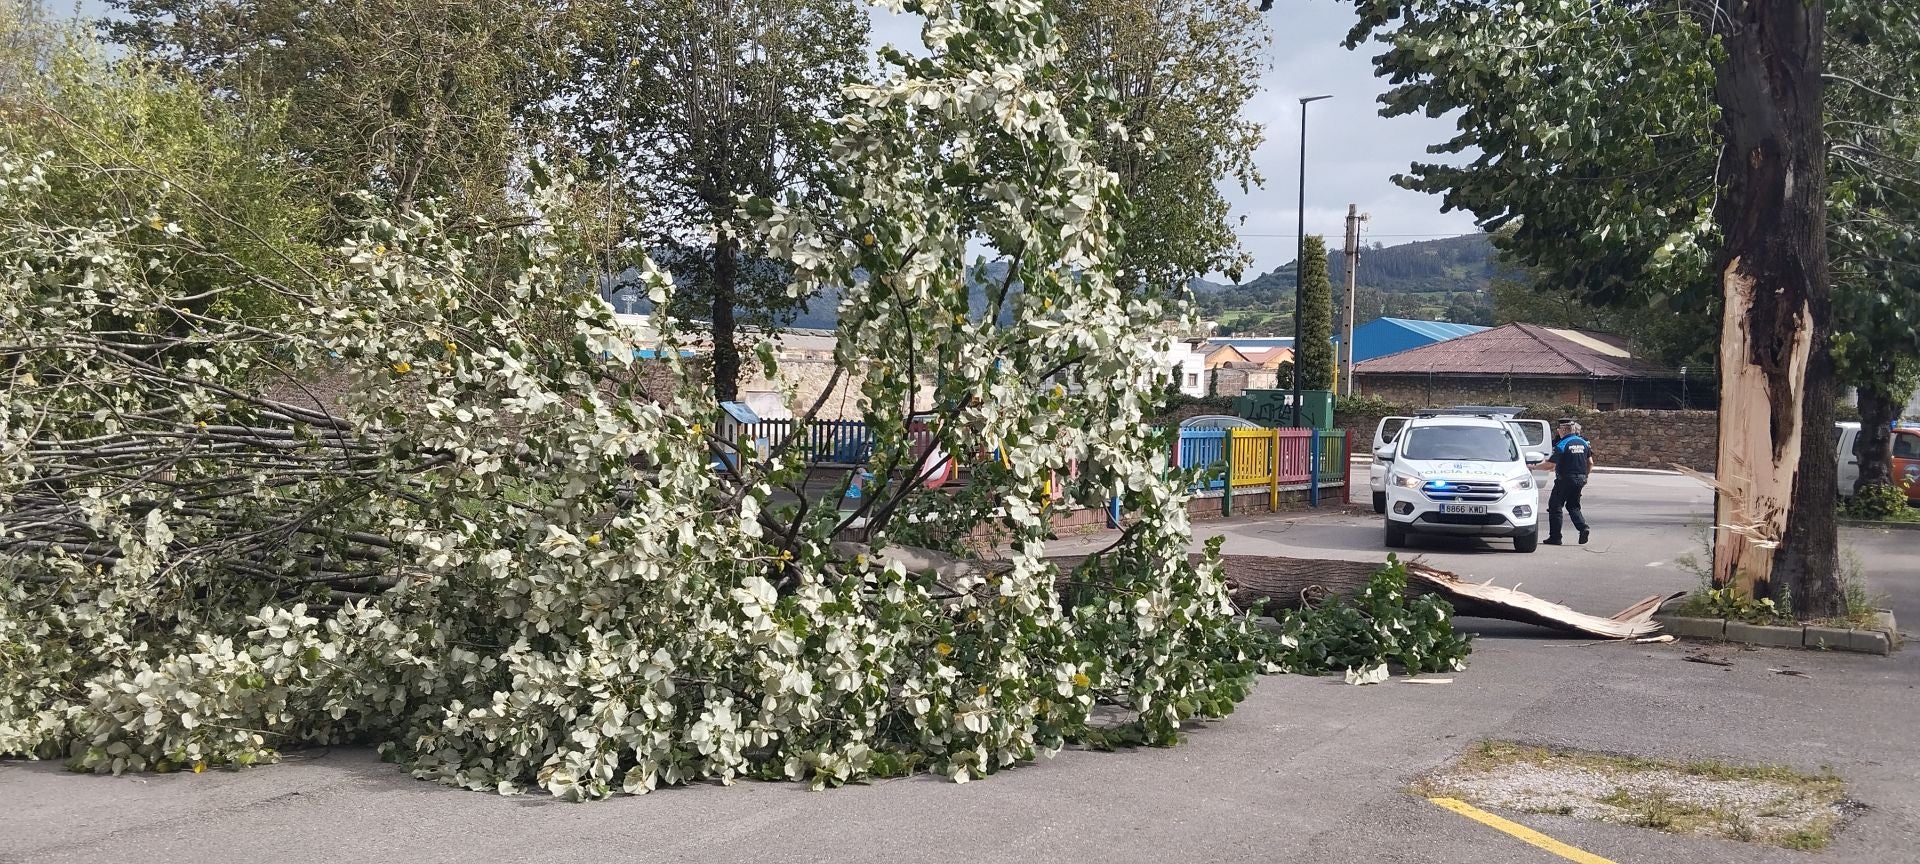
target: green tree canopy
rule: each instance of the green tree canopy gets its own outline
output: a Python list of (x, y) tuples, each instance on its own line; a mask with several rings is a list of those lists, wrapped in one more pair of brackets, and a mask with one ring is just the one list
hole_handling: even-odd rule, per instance
[(542, 70), (556, 63), (568, 29), (568, 4), (489, 0), (450, 3), (426, 0), (108, 0), (121, 14), (104, 22), (115, 41), (188, 73), (218, 95), (247, 107), (285, 103), (285, 143), (307, 169), (305, 179), (329, 209), (329, 239), (346, 234), (348, 221), (363, 209), (354, 196), (365, 189), (401, 207), (434, 196), (461, 218), (512, 218), (519, 215), (506, 195), (518, 161), (530, 151), (518, 121), (525, 109), (548, 96), (538, 88)]
[(654, 254), (683, 288), (675, 296), (674, 314), (710, 322), (714, 346), (713, 371), (721, 399), (734, 399), (740, 371), (738, 326), (781, 324), (805, 298), (790, 293), (786, 269), (755, 254), (761, 240), (738, 206), (742, 196), (816, 202), (828, 194), (823, 173), (831, 161), (826, 123), (844, 88), (866, 72), (867, 17), (858, 0), (589, 0), (579, 11), (580, 29), (573, 35), (573, 60), (549, 85), (555, 97), (542, 113), (561, 149), (581, 157), (589, 175), (606, 191), (609, 218), (621, 245)]
[[(1537, 267), (1542, 288), (1570, 291), (1591, 305), (1665, 307), (1679, 315), (1741, 298), (1721, 335), (1723, 398), (1751, 398), (1742, 410), (1768, 412), (1771, 442), (1722, 442), (1723, 459), (1738, 445), (1770, 450), (1777, 470), (1746, 473), (1808, 478), (1793, 488), (1793, 503), (1750, 500), (1756, 512), (1789, 512), (1774, 558), (1785, 567), (1806, 615), (1833, 604), (1831, 500), (1818, 498), (1832, 459), (1794, 440), (1823, 441), (1831, 407), (1833, 334), (1855, 330), (1863, 296), (1849, 270), (1903, 269), (1896, 219), (1875, 217), (1848, 243), (1853, 201), (1887, 202), (1903, 171), (1888, 170), (1903, 138), (1889, 117), (1912, 104), (1912, 64), (1884, 61), (1909, 56), (1919, 29), (1912, 6), (1847, 0), (1800, 2), (1526, 4), (1469, 0), (1355, 0), (1361, 19), (1349, 36), (1350, 46), (1371, 37), (1388, 46), (1376, 64), (1395, 86), (1383, 99), (1388, 114), (1457, 112), (1459, 134), (1436, 149), (1475, 156), (1459, 165), (1419, 164), (1400, 183), (1444, 195), (1448, 206), (1471, 210), (1488, 229), (1518, 224), (1502, 245), (1522, 266)], [(1881, 312), (1912, 306), (1892, 291), (1872, 291)], [(1724, 385), (1738, 379), (1758, 388), (1737, 397)], [(1834, 249), (1835, 290), (1828, 292), (1828, 245)], [(1836, 96), (1823, 105), (1823, 86), (1830, 81)], [(1830, 333), (1830, 307), (1841, 317)]]
[[(103, 48), (88, 35), (47, 25), (33, 3), (0, 2), (0, 34), (33, 32), (38, 46), (0, 53), (0, 148), (17, 154), (56, 153), (60, 158), (49, 164), (45, 191), (29, 200), (36, 220), (75, 225), (103, 218), (130, 219), (172, 239), (148, 254), (191, 301), (186, 306), (198, 314), (265, 317), (279, 311), (280, 301), (270, 292), (250, 289), (244, 282), (267, 280), (290, 286), (313, 281), (322, 256), (313, 239), (321, 214), (304, 189), (298, 164), (282, 145), (284, 105), (268, 104), (244, 114), (195, 83), (136, 57), (110, 62)], [(189, 321), (148, 321), (142, 326), (190, 329)]]
[(1245, 0), (1049, 0), (1061, 30), (1063, 51), (1055, 90), (1064, 92), (1089, 81), (1115, 99), (1098, 119), (1111, 124), (1096, 143), (1099, 160), (1118, 174), (1129, 201), (1121, 220), (1126, 232), (1123, 254), (1134, 275), (1170, 285), (1213, 272), (1224, 272), (1237, 281), (1249, 258), (1239, 244), (1220, 182), (1232, 182), (1244, 190), (1260, 181), (1252, 155), (1263, 139), (1262, 126), (1244, 117), (1244, 109), (1258, 91), (1270, 37), (1263, 19)]

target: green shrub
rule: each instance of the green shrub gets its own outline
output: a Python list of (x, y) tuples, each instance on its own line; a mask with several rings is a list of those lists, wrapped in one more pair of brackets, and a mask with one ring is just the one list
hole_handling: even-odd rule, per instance
[(1905, 487), (1888, 484), (1873, 484), (1862, 489), (1842, 505), (1842, 514), (1851, 518), (1879, 521), (1920, 521), (1920, 515), (1909, 504)]
[(1312, 675), (1332, 672), (1373, 670), (1383, 665), (1397, 666), (1409, 674), (1464, 670), (1472, 636), (1454, 632), (1451, 607), (1444, 599), (1431, 595), (1408, 598), (1406, 566), (1392, 555), (1385, 566), (1373, 574), (1365, 591), (1352, 600), (1333, 596), (1317, 605), (1280, 614), (1278, 631), (1270, 641), (1267, 662), (1280, 671)]

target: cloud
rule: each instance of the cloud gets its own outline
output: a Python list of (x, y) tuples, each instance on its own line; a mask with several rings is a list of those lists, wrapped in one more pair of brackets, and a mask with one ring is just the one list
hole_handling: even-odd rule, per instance
[(1300, 166), (1300, 97), (1327, 94), (1334, 97), (1308, 106), (1305, 189), (1307, 233), (1323, 233), (1334, 247), (1342, 242), (1347, 203), (1372, 217), (1363, 228), (1364, 237), (1391, 245), (1476, 231), (1471, 214), (1442, 212), (1440, 197), (1404, 190), (1390, 181), (1416, 161), (1452, 161), (1426, 152), (1429, 146), (1448, 140), (1455, 130), (1451, 118), (1380, 117), (1378, 97), (1387, 89), (1385, 81), (1374, 77), (1371, 58), (1381, 47), (1369, 44), (1351, 52), (1340, 46), (1355, 18), (1350, 5), (1336, 0), (1294, 0), (1267, 14), (1276, 39), (1268, 51), (1273, 67), (1262, 78), (1262, 93), (1249, 104), (1244, 115), (1266, 127), (1266, 139), (1255, 157), (1266, 184), (1245, 194), (1231, 184), (1222, 186), (1236, 216), (1245, 217), (1241, 229), (1244, 244), (1255, 259), (1249, 278), (1294, 260)]

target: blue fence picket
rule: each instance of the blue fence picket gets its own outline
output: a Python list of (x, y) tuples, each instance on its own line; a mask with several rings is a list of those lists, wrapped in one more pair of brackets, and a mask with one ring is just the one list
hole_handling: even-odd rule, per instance
[[(1226, 454), (1225, 449), (1227, 431), (1222, 429), (1182, 429), (1179, 434), (1178, 467), (1183, 469), (1198, 468), (1207, 468), (1225, 463)], [(1216, 489), (1224, 487), (1225, 479), (1223, 475), (1204, 482), (1202, 488)]]

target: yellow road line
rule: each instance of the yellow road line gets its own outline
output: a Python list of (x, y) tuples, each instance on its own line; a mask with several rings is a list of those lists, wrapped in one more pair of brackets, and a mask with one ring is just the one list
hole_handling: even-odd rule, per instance
[(1610, 860), (1566, 844), (1526, 827), (1474, 807), (1460, 800), (1442, 797), (1429, 799), (1433, 804), (1493, 828), (1539, 848), (1579, 864), (1617, 864)]

